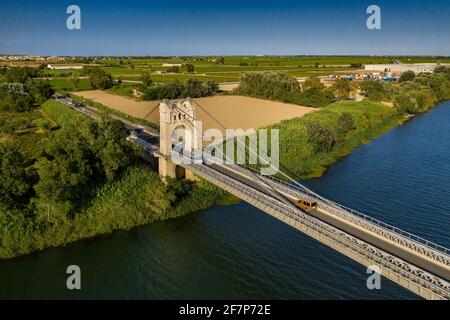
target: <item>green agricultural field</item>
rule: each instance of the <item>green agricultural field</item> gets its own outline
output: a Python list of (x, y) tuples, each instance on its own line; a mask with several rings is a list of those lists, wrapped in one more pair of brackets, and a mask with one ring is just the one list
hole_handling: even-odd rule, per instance
[(58, 70), (50, 69), (46, 69), (44, 70), (43, 71), (43, 76), (54, 77), (58, 77), (62, 74), (69, 74), (72, 76), (80, 76), (81, 74), (81, 70), (77, 69), (66, 69)]
[(63, 90), (67, 91), (82, 90), (87, 90), (91, 89), (90, 84), (88, 79), (77, 79), (79, 80), (77, 84), (77, 86), (75, 86), (73, 82), (71, 82), (69, 78), (53, 78), (49, 80), (48, 80), (52, 87), (57, 91)]
[[(366, 64), (391, 63), (396, 59), (406, 63), (435, 62), (450, 62), (450, 57), (391, 57), (369, 56), (255, 56), (197, 57), (180, 57), (116, 58), (98, 59), (88, 66), (99, 66), (112, 75), (115, 80), (139, 81), (143, 72), (150, 72), (153, 81), (159, 83), (167, 83), (176, 79), (183, 82), (190, 78), (198, 79), (202, 81), (233, 82), (239, 81), (241, 74), (247, 72), (285, 72), (292, 76), (299, 77), (308, 77), (321, 76), (339, 73), (350, 73), (360, 66)], [(58, 77), (62, 72), (71, 72), (76, 78), (81, 75), (81, 70), (45, 70), (45, 74), (52, 77), (51, 83), (56, 90), (90, 90), (88, 79), (81, 79), (76, 89), (68, 78)], [(165, 73), (170, 68), (162, 65), (166, 63), (179, 64), (192, 64), (194, 68), (194, 73), (187, 73), (186, 67), (179, 67), (179, 73)], [(129, 90), (118, 90), (118, 94), (130, 95)]]
[[(176, 79), (183, 82), (190, 78), (195, 78), (203, 81), (214, 80), (220, 82), (238, 81), (241, 74), (245, 72), (268, 71), (266, 72), (279, 71), (289, 72), (290, 75), (302, 77), (324, 75), (348, 69), (351, 64), (378, 63), (388, 63), (392, 60), (387, 57), (338, 57), (292, 56), (253, 56), (249, 57), (241, 56), (224, 57), (223, 64), (219, 62), (220, 57), (196, 57), (174, 58), (123, 58), (96, 60), (94, 63), (102, 65), (105, 71), (111, 73), (115, 79), (139, 81), (140, 75), (144, 72), (150, 72), (154, 81), (163, 83), (172, 81)], [(190, 64), (194, 65), (194, 73), (190, 74), (186, 73), (186, 67), (179, 67), (180, 73), (157, 74), (157, 72), (166, 72), (170, 67), (163, 67), (163, 63)]]
[[(158, 75), (152, 75), (151, 77), (154, 82), (159, 83), (166, 83), (171, 82), (175, 80), (179, 80), (181, 82), (185, 82), (187, 79), (192, 78), (198, 79), (205, 82), (211, 80), (219, 82), (228, 82), (239, 81), (240, 74), (230, 74), (229, 76), (223, 75), (210, 75), (188, 74), (160, 74)], [(140, 76), (124, 76), (119, 79), (130, 81), (140, 81)]]

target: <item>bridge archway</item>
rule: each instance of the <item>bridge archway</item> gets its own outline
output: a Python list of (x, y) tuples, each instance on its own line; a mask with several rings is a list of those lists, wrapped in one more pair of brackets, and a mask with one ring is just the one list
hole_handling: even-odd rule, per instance
[(164, 99), (159, 106), (160, 120), (160, 151), (162, 156), (159, 160), (159, 173), (163, 178), (170, 177), (194, 179), (192, 173), (188, 172), (183, 168), (174, 164), (172, 160), (173, 152), (183, 155), (193, 155), (196, 147), (201, 146), (199, 134), (195, 131), (195, 105), (189, 97), (185, 99), (169, 101)]

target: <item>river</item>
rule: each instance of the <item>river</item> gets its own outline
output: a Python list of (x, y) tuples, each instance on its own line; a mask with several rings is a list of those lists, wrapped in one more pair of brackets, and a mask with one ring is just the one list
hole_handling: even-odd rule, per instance
[[(69, 298), (220, 299), (414, 299), (419, 297), (383, 278), (380, 290), (368, 290), (366, 286), (367, 273), (364, 267), (243, 202), (229, 206), (218, 206), (173, 220), (155, 223), (126, 232), (117, 232), (108, 237), (77, 242), (65, 248), (55, 248), (21, 258), (0, 262), (0, 298)], [(312, 189), (325, 196), (384, 221), (450, 248), (450, 102), (444, 102), (430, 112), (416, 117), (365, 145), (329, 168), (322, 178), (303, 181)], [(66, 290), (66, 267), (73, 264), (80, 265), (82, 277), (82, 290)]]

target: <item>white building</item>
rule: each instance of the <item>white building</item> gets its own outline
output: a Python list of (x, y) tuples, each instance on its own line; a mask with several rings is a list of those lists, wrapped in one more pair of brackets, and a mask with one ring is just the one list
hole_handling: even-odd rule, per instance
[(409, 64), (405, 64), (399, 63), (401, 64), (369, 64), (365, 65), (365, 71), (391, 72), (396, 73), (401, 73), (410, 70), (416, 73), (416, 74), (421, 73), (432, 73), (436, 67), (441, 66), (439, 65), (446, 66), (450, 66), (450, 64), (425, 63)]
[(47, 67), (49, 69), (56, 70), (73, 69), (82, 69), (83, 67), (83, 65), (76, 65), (58, 64), (48, 64)]
[(162, 67), (181, 67), (184, 65), (180, 63), (164, 63), (163, 62)]

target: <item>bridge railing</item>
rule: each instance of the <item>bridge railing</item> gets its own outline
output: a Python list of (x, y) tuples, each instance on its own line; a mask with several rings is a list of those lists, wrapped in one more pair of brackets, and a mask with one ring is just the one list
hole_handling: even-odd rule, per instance
[(191, 170), (203, 172), (206, 175), (238, 190), (245, 195), (258, 201), (265, 206), (283, 214), (292, 219), (301, 223), (318, 232), (331, 241), (347, 248), (370, 260), (402, 277), (427, 289), (442, 297), (450, 299), (449, 284), (422, 271), (401, 260), (383, 252), (377, 248), (357, 239), (334, 227), (320, 222), (320, 220), (297, 211), (276, 199), (269, 200), (264, 194), (257, 190), (248, 191), (245, 184), (228, 177), (222, 173), (218, 172), (213, 169), (203, 165), (188, 165)]
[(450, 249), (413, 234), (369, 216), (353, 209), (352, 209), (321, 196), (301, 184), (301, 187), (295, 184), (288, 184), (282, 180), (272, 176), (263, 176), (256, 170), (252, 168), (239, 165), (234, 165), (233, 168), (237, 167), (257, 173), (259, 177), (263, 179), (270, 180), (282, 185), (287, 188), (292, 189), (305, 195), (320, 201), (328, 205), (337, 209), (342, 210), (346, 213), (350, 214), (383, 228), (388, 231), (395, 233), (426, 247), (437, 251), (446, 255), (450, 255)]

